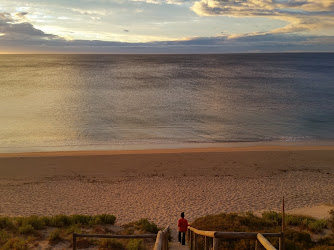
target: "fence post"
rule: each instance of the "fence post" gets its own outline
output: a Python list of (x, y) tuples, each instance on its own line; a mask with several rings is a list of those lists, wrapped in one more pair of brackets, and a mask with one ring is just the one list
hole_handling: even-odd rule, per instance
[(196, 240), (197, 236), (195, 232), (194, 233), (194, 238), (193, 236), (194, 240), (194, 250), (196, 250), (196, 246), (197, 248), (196, 244)]
[(77, 249), (77, 245), (76, 242), (77, 244), (76, 239), (76, 233), (73, 233), (73, 240), (72, 247), (73, 245), (73, 250), (76, 250)]
[(161, 250), (165, 250), (165, 232), (163, 232), (162, 235), (162, 243)]
[(255, 250), (259, 250), (260, 248), (259, 247), (259, 243), (257, 239), (255, 242)]
[(190, 250), (193, 250), (193, 241), (192, 237), (193, 239), (192, 235), (192, 231), (189, 229), (188, 228), (189, 232), (189, 234), (190, 238), (189, 236), (190, 244)]
[(213, 250), (218, 250), (219, 245), (218, 242), (219, 239), (217, 238), (213, 238)]
[(158, 231), (158, 233), (156, 237), (156, 241), (154, 246), (154, 250), (162, 250), (164, 246), (163, 243), (163, 233), (160, 229), (160, 231)]
[(168, 250), (168, 240), (169, 232), (168, 229), (165, 233), (164, 240), (165, 238), (164, 246), (164, 250)]
[(279, 237), (279, 250), (285, 250), (285, 241), (284, 237), (285, 225), (285, 210), (284, 197), (283, 195), (282, 206), (282, 228), (281, 237)]
[(208, 241), (207, 240), (207, 236), (205, 236), (204, 241), (204, 250), (207, 250), (208, 249), (207, 245)]

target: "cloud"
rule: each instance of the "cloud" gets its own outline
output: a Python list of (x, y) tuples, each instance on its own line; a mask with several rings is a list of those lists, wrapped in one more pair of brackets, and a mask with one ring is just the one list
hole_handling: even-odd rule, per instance
[(75, 8), (71, 8), (70, 10), (74, 12), (76, 12), (80, 14), (87, 15), (94, 15), (103, 16), (107, 15), (108, 12), (105, 10), (100, 9), (96, 10), (89, 9)]
[(116, 42), (93, 40), (67, 40), (61, 37), (46, 33), (36, 28), (31, 24), (27, 22), (17, 23), (11, 14), (5, 13), (0, 13), (0, 51), (13, 51), (21, 53), (27, 52), (34, 53), (217, 53), (250, 52), (254, 51), (271, 52), (311, 51), (315, 52), (320, 51), (334, 51), (334, 36), (313, 36), (285, 34), (280, 33), (272, 34), (248, 34), (241, 36), (232, 36), (222, 35), (214, 37), (195, 37), (186, 39), (171, 41), (162, 41), (142, 43), (136, 43)]
[(333, 27), (334, 23), (334, 0), (200, 0), (195, 2), (191, 8), (194, 12), (201, 16), (211, 16), (220, 15), (238, 17), (266, 17), (288, 21), (288, 24), (284, 27), (273, 30), (270, 33), (283, 33), (298, 32)]
[[(47, 34), (40, 30), (35, 28), (34, 27), (33, 25), (27, 22), (21, 22), (23, 18), (19, 18), (19, 20), (18, 21), (13, 18), (10, 14), (6, 13), (0, 13), (0, 33), (2, 34), (1, 39), (2, 40), (44, 40), (61, 39), (61, 38), (55, 35), (49, 34)], [(14, 17), (19, 17), (23, 16), (23, 17), (28, 13), (17, 13)]]
[(25, 16), (29, 13), (27, 12), (21, 12), (14, 14), (19, 18), (25, 18)]
[(168, 4), (181, 5), (187, 3), (187, 4), (192, 2), (195, 0), (132, 0), (130, 1), (137, 2), (143, 2), (151, 4)]

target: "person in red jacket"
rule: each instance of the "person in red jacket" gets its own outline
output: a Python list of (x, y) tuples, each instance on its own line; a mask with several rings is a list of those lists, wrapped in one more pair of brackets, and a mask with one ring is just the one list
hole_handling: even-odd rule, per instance
[(181, 217), (178, 221), (178, 232), (179, 230), (178, 239), (179, 243), (181, 243), (181, 232), (182, 234), (182, 245), (185, 245), (185, 235), (187, 231), (189, 225), (187, 220), (184, 217), (184, 212), (181, 213)]

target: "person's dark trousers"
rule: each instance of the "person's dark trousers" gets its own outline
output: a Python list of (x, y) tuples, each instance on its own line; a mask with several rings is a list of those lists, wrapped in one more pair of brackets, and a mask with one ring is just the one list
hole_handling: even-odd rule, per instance
[(185, 245), (185, 232), (182, 232), (179, 231), (178, 240), (181, 244), (181, 233), (182, 233), (182, 245)]

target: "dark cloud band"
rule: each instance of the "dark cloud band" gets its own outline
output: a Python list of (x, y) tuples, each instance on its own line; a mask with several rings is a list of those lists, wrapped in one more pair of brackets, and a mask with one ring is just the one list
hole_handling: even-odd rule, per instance
[(139, 53), (216, 53), (249, 52), (257, 51), (270, 52), (299, 51), (334, 51), (334, 36), (308, 36), (285, 34), (252, 34), (236, 37), (221, 36), (213, 37), (202, 37), (185, 40), (142, 43), (127, 43), (92, 40), (74, 40), (68, 41), (58, 36), (45, 33), (27, 22), (17, 23), (13, 19), (9, 13), (0, 13), (0, 50), (41, 53)]

